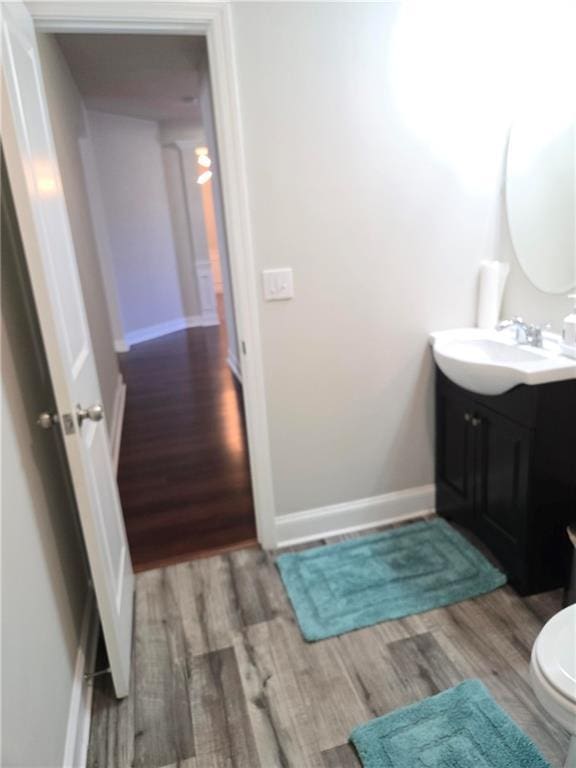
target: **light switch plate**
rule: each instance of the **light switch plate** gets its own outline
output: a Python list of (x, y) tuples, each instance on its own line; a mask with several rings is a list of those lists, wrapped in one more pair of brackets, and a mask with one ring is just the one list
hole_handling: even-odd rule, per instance
[(293, 281), (293, 272), (291, 268), (280, 268), (276, 269), (270, 269), (262, 271), (263, 280), (264, 298), (268, 301), (287, 300), (293, 298), (294, 294)]

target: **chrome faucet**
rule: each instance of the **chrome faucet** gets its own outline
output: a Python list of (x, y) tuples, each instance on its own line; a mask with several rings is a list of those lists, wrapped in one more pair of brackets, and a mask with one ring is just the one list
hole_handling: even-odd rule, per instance
[(521, 345), (525, 344), (540, 348), (543, 346), (543, 331), (550, 326), (547, 324), (541, 326), (524, 322), (521, 317), (515, 317), (510, 321), (503, 321), (497, 324), (496, 330), (512, 329), (515, 333), (515, 339), (517, 344)]

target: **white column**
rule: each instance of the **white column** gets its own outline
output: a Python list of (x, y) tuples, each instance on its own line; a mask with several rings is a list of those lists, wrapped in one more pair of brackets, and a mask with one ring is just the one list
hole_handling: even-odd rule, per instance
[(193, 245), (196, 270), (203, 325), (218, 325), (219, 321), (217, 310), (216, 296), (210, 260), (200, 186), (197, 184), (198, 170), (197, 158), (195, 153), (196, 143), (189, 141), (174, 141), (175, 145), (179, 151), (181, 169), (186, 199), (191, 241)]
[(223, 200), (216, 135), (214, 120), (210, 83), (208, 72), (204, 72), (201, 83), (200, 98), (200, 104), (203, 126), (206, 137), (206, 144), (213, 162), (212, 167), (213, 172), (212, 183), (213, 200), (215, 213), (219, 256), (222, 278), (224, 310), (228, 341), (228, 364), (235, 375), (241, 382), (241, 358), (239, 353), (238, 332), (236, 326), (236, 321), (232, 285), (232, 278), (225, 224)]

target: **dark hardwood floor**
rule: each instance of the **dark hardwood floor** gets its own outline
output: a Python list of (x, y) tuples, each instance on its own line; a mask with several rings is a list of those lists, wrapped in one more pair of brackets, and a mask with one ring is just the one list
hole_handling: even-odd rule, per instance
[(139, 344), (120, 356), (120, 365), (127, 387), (127, 400), (119, 464), (118, 480), (134, 569), (139, 571), (249, 545), (255, 541), (255, 526), (243, 413), (241, 390), (226, 364), (227, 347), (224, 326), (190, 329)]

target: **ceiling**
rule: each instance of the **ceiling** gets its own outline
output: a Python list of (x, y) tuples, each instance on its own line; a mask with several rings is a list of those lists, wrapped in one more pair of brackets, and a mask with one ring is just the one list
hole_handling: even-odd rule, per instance
[(88, 109), (154, 120), (199, 121), (200, 111), (198, 101), (201, 75), (207, 66), (206, 39), (198, 36), (149, 35), (136, 34), (57, 34), (57, 39)]

